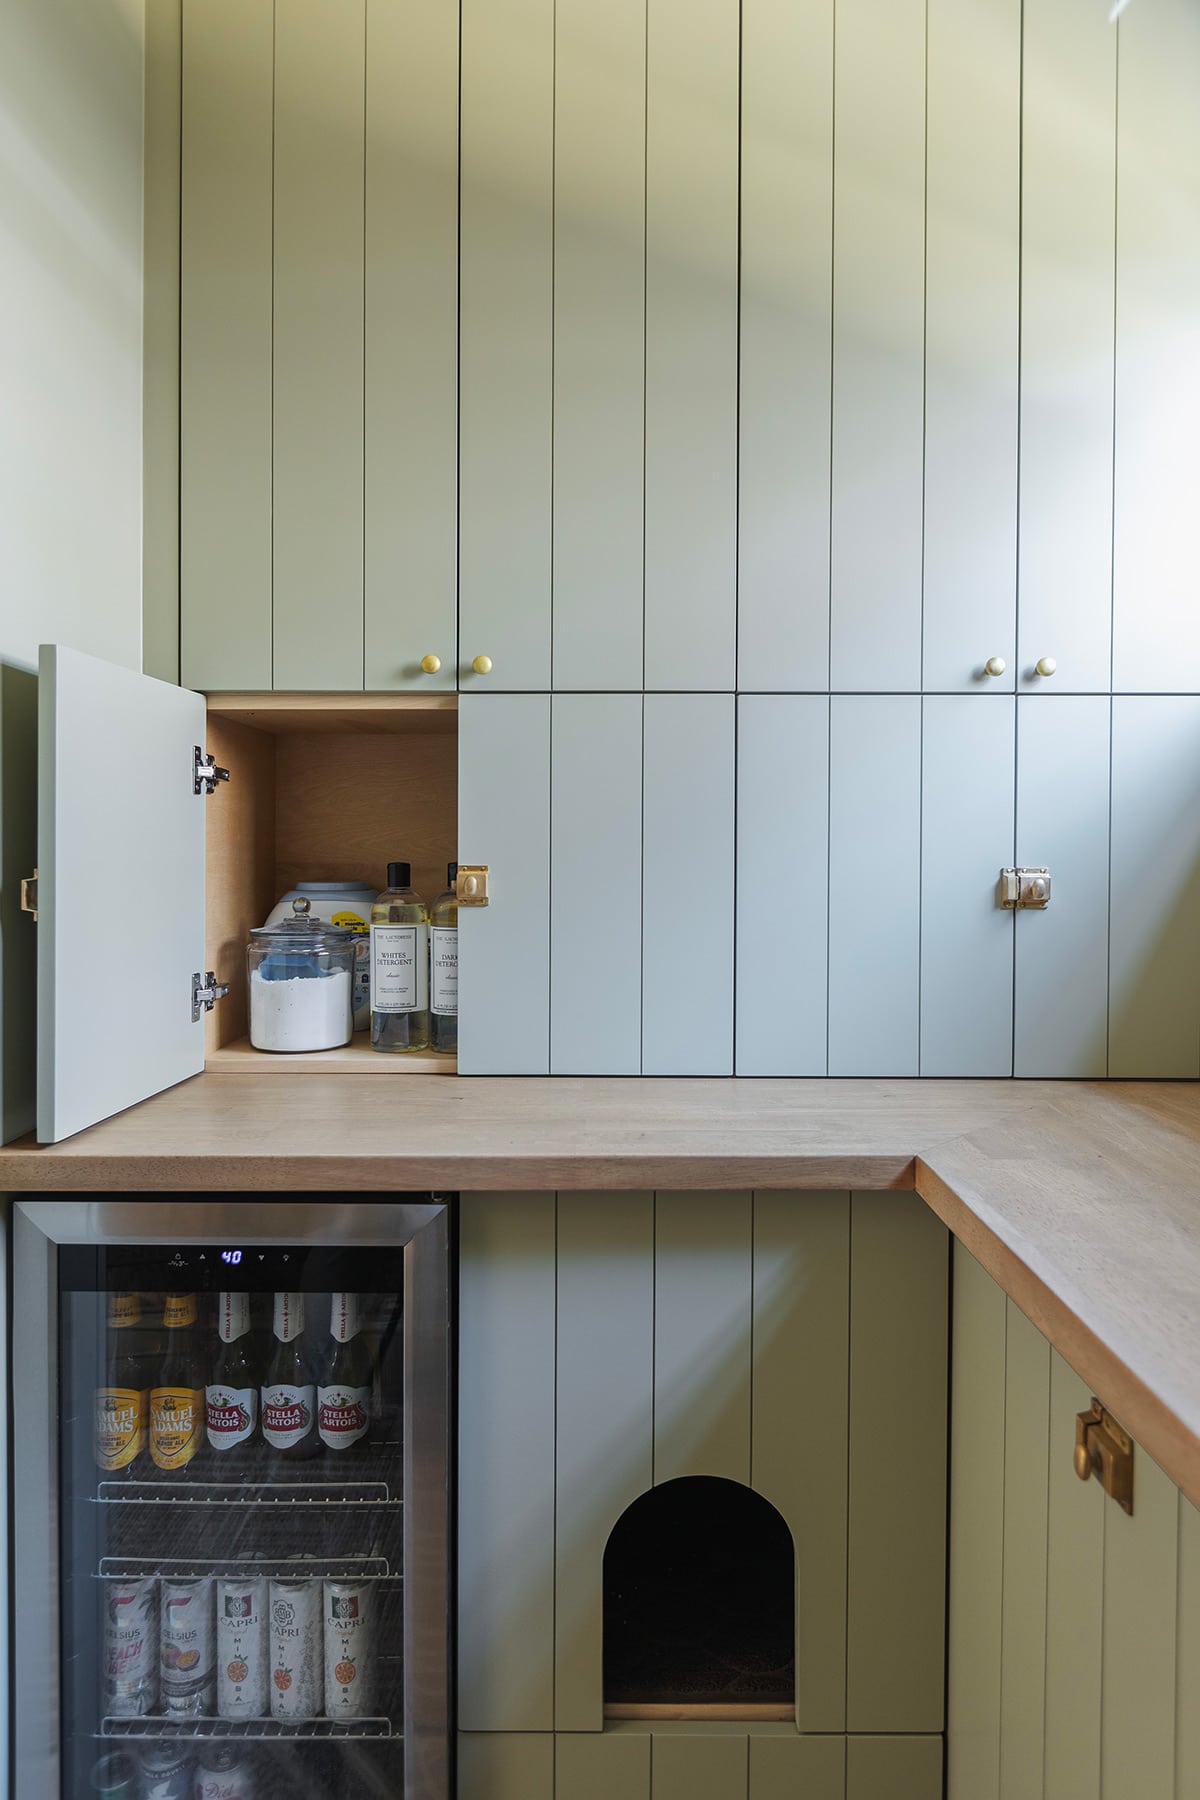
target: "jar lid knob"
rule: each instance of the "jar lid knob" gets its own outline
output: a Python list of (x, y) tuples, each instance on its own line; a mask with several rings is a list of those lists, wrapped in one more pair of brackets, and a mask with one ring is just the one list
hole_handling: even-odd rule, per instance
[(311, 903), (307, 897), (301, 896), (292, 900), (293, 915), (301, 919), (310, 913)]

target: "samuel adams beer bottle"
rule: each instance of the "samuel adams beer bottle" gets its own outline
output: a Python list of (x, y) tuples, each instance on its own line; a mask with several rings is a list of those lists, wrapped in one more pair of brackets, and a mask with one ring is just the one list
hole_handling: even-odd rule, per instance
[(264, 1441), (281, 1456), (302, 1459), (320, 1452), (321, 1441), (317, 1431), (315, 1382), (304, 1344), (304, 1295), (300, 1293), (276, 1293), (274, 1297), (273, 1342), (271, 1358), (262, 1385), (261, 1423)]
[(100, 1469), (111, 1472), (127, 1472), (145, 1448), (148, 1410), (148, 1387), (135, 1346), (141, 1310), (137, 1295), (112, 1293), (107, 1296), (106, 1360), (102, 1384), (94, 1394), (94, 1460)]
[(251, 1344), (249, 1296), (245, 1293), (221, 1292), (217, 1298), (218, 1346), (206, 1391), (206, 1424), (209, 1446), (224, 1460), (243, 1461), (253, 1442), (258, 1411), (259, 1393), (258, 1369)]
[(166, 1341), (161, 1365), (150, 1396), (150, 1453), (157, 1468), (176, 1472), (191, 1462), (200, 1446), (205, 1397), (196, 1348), (196, 1295), (166, 1295), (163, 1322)]

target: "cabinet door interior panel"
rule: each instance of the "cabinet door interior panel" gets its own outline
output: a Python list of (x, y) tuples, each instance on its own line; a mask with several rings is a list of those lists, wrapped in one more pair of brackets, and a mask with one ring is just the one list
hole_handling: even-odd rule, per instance
[(1200, 921), (1200, 698), (1119, 696), (1113, 699), (1109, 1075), (1118, 1078), (1195, 1078), (1200, 1072), (1200, 966), (1194, 950)]
[(1156, 0), (1155, 6), (1121, 21), (1118, 145), (1116, 312), (1116, 441), (1114, 543), (1113, 685), (1122, 691), (1200, 691), (1200, 615), (1195, 574), (1200, 556), (1200, 446), (1195, 425), (1200, 412), (1200, 358), (1195, 337), (1200, 298), (1200, 14), (1192, 0)]
[[(1175, 1767), (1178, 1544), (1179, 1493), (1145, 1453), (1136, 1454), (1134, 1516), (1107, 1516), (1104, 1534), (1100, 1800), (1113, 1800), (1133, 1794), (1175, 1796)], [(1194, 1710), (1196, 1696), (1185, 1695), (1185, 1705)]]
[[(371, 691), (413, 686), (450, 689), (456, 685), (458, 10), (429, 0), (369, 0), (366, 80), (364, 576), (364, 686)], [(419, 666), (427, 653), (440, 657), (441, 670), (429, 676)]]
[[(552, 1730), (554, 1704), (555, 1280), (555, 1198), (553, 1194), (465, 1194), (460, 1203), (458, 1670), (459, 1725), (467, 1731), (513, 1733)], [(501, 1788), (479, 1787), (479, 1800), (494, 1800)]]
[(321, 0), (293, 0), (275, 10), (273, 575), (274, 686), (286, 689), (363, 689), (363, 567), (365, 0), (350, 0), (332, 10)]
[[(1020, 588), (1019, 686), (1026, 689), (1104, 690), (1109, 686), (1111, 625), (1116, 73), (1118, 34), (1090, 0), (1030, 0), (1024, 10), (1022, 189)], [(1059, 666), (1049, 682), (1035, 673), (1037, 662), (1053, 656)]]
[(833, 0), (805, 6), (781, 6), (777, 0), (745, 0), (742, 11), (741, 226), (738, 556), (738, 685), (750, 691), (823, 689), (829, 681), (829, 535), (833, 152)]
[(921, 733), (921, 700), (915, 696), (835, 695), (831, 701), (830, 768), (829, 1075), (908, 1076), (918, 1074)]
[(835, 126), (831, 621), (831, 685), (834, 690), (914, 690), (920, 686), (923, 445), (925, 198), (925, 0), (838, 0), (834, 114)]
[(456, 1800), (555, 1800), (554, 1736), (549, 1733), (503, 1732), (477, 1732), (462, 1730), (458, 1736)]
[(642, 958), (643, 1074), (731, 1075), (733, 1071), (734, 889), (734, 702), (731, 695), (647, 695), (644, 702), (643, 895)]
[(558, 0), (555, 12), (553, 581), (553, 685), (559, 689), (640, 689), (642, 685), (645, 314), (645, 188), (646, 0)]
[(1023, 696), (1018, 704), (1016, 864), (1023, 867), (1049, 867), (1053, 897), (1047, 910), (1019, 910), (1015, 924), (1016, 943), (1014, 1072), (1018, 1077), (1103, 1078), (1107, 1068), (1108, 988), (1109, 788), (1110, 706), (1106, 696)]
[(638, 1075), (641, 1067), (642, 696), (607, 693), (603, 695), (557, 695), (552, 699), (550, 931), (550, 1071), (556, 1074)]
[(677, 1735), (654, 1734), (652, 1745), (652, 1800), (745, 1800), (748, 1788), (749, 1740), (747, 1734), (723, 1735), (681, 1733)]
[[(554, 0), (463, 0), (461, 106), (460, 507), (459, 655), (461, 684), (537, 690), (549, 687), (551, 574)], [(493, 659), (493, 672), (481, 677), (472, 673), (473, 659), (481, 654)]]
[(588, 1732), (558, 1731), (554, 1740), (556, 1800), (616, 1800), (650, 1800), (652, 1743), (651, 1735), (616, 1735), (598, 1730)]
[(272, 684), (272, 112), (274, 7), (271, 0), (212, 0), (203, 6), (182, 9), (182, 189), (180, 199), (180, 660), (182, 682), (200, 689), (269, 689)]
[(736, 1073), (753, 1076), (823, 1076), (827, 1070), (829, 782), (829, 700), (826, 696), (745, 695), (738, 702), (737, 787), (737, 1016)]
[(846, 1800), (940, 1800), (943, 1793), (943, 1742), (939, 1736), (881, 1736), (850, 1737), (847, 1741), (847, 1767)]
[(826, 1800), (846, 1800), (846, 1739), (838, 1736), (762, 1735), (756, 1733), (750, 1737), (749, 1800)]
[(1010, 1300), (1008, 1307), (1003, 1455), (1004, 1525), (1004, 1566), (1001, 1677), (1000, 1800), (1039, 1800), (1043, 1793), (1047, 1601), (1048, 1482), (1050, 1395), (1050, 1351), (1048, 1343)]
[(654, 1199), (651, 1194), (562, 1194), (558, 1199), (555, 1567), (555, 1726), (559, 1732), (601, 1733), (603, 1725), (603, 1556), (610, 1531), (626, 1508), (653, 1485), (654, 1476)]
[(549, 1073), (550, 721), (550, 696), (465, 695), (459, 705), (459, 845), (462, 862), (486, 864), (491, 870), (491, 895), (488, 907), (459, 909), (459, 949), (462, 992), (468, 997), (460, 1013), (458, 1065), (460, 1073), (541, 1074)]
[[(1045, 1793), (1049, 1800), (1095, 1800), (1100, 1791), (1101, 1683), (1103, 1584), (1097, 1575), (1102, 1566), (1104, 1537), (1110, 1517), (1115, 1530), (1125, 1521), (1095, 1481), (1080, 1483), (1073, 1467), (1076, 1416), (1091, 1406), (1091, 1391), (1055, 1351), (1050, 1353), (1050, 1441), (1046, 1576), (1044, 1755)], [(1028, 1474), (1019, 1469), (1016, 1479), (1024, 1484)]]
[(796, 1552), (796, 1663), (797, 1725), (800, 1732), (835, 1733), (845, 1729), (845, 1687), (848, 1409), (850, 1265), (850, 1199), (845, 1193), (758, 1193), (754, 1195), (751, 1485), (778, 1509), (790, 1528)]
[(658, 1193), (655, 1210), (654, 1421), (654, 1479), (657, 1484), (689, 1475), (715, 1476), (746, 1484), (750, 1482), (752, 1265), (752, 1202), (749, 1193)]
[[(924, 687), (972, 692), (983, 682), (1012, 690), (1015, 674), (1021, 0), (928, 0), (928, 124), (924, 633)], [(998, 678), (985, 676), (984, 665), (993, 656), (1004, 657), (1008, 669)]]
[(650, 689), (733, 689), (736, 657), (737, 339), (739, 52), (739, 0), (653, 0), (648, 12), (646, 156), (645, 591), (645, 681)]
[(1015, 701), (1009, 696), (930, 695), (923, 702), (921, 910), (921, 1074), (928, 1076), (1006, 1076), (1012, 1073), (1013, 914), (1000, 908), (997, 883), (999, 871), (1011, 858), (1014, 827)]
[(949, 1235), (914, 1194), (853, 1194), (851, 1244), (851, 1303), (849, 1576), (847, 1590), (847, 1721), (850, 1731), (942, 1731), (944, 1711), (947, 1417), (946, 1411), (949, 1299)]

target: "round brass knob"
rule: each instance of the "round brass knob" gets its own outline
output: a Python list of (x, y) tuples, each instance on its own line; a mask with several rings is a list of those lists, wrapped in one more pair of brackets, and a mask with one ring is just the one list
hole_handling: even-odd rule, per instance
[(990, 676), (998, 677), (1004, 674), (1007, 666), (1004, 658), (999, 656), (992, 656), (985, 664), (985, 673)]
[(435, 654), (430, 653), (422, 657), (420, 665), (423, 672), (430, 675), (438, 673), (441, 668), (441, 659)]
[(493, 666), (492, 659), (485, 655), (478, 655), (473, 659), (472, 666), (474, 673), (481, 675), (486, 675), (491, 672)]
[(1053, 676), (1057, 667), (1056, 659), (1052, 657), (1043, 657), (1036, 663), (1036, 673), (1043, 677)]
[(1091, 1477), (1093, 1470), (1091, 1457), (1085, 1444), (1080, 1443), (1075, 1446), (1074, 1453), (1074, 1466), (1075, 1472), (1080, 1480), (1085, 1481)]

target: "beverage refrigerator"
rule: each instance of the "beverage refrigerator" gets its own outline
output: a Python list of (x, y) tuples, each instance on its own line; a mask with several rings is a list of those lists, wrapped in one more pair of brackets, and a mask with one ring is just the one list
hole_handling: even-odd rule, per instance
[(450, 1211), (433, 1195), (321, 1202), (119, 1197), (14, 1201), (11, 1213), (13, 1738), (13, 1794), (35, 1800), (450, 1800)]

